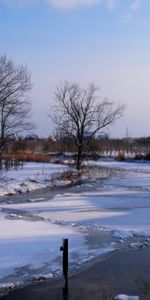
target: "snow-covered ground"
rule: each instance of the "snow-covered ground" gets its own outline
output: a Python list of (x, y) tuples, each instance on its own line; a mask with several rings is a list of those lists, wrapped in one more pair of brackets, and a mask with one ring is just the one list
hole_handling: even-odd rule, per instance
[[(123, 247), (150, 246), (150, 163), (144, 163), (104, 162), (92, 163), (107, 168), (114, 168), (116, 171), (113, 176), (98, 182), (92, 186), (81, 190), (77, 188), (77, 192), (71, 193), (58, 194), (54, 197), (31, 198), (29, 193), (29, 201), (25, 203), (11, 204), (0, 204), (0, 285), (1, 287), (7, 284), (26, 282), (30, 280), (41, 276), (50, 277), (58, 275), (61, 271), (61, 254), (59, 250), (62, 243), (62, 239), (66, 237), (69, 239), (69, 270), (71, 271), (78, 267), (84, 262), (98, 255)], [(42, 181), (44, 176), (42, 173)]]
[[(49, 186), (54, 184), (54, 182), (58, 185), (62, 184), (62, 182), (58, 180), (56, 181), (57, 177), (59, 178), (60, 175), (64, 172), (68, 170), (68, 167), (64, 165), (49, 163), (25, 163), (23, 167), (24, 168), (18, 168), (17, 172), (15, 169), (11, 169), (7, 172), (3, 171), (1, 175), (0, 186), (0, 196), (13, 194), (18, 193), (16, 192), (22, 193), (34, 190), (39, 188), (43, 188), (49, 185)], [(64, 181), (63, 186), (64, 185), (70, 182)]]

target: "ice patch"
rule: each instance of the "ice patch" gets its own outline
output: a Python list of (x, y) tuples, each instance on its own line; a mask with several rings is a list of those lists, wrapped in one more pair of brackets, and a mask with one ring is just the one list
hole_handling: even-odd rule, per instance
[(124, 294), (120, 294), (120, 295), (115, 296), (114, 300), (139, 300), (139, 297), (137, 296), (129, 296)]
[(12, 283), (0, 283), (0, 289), (12, 289), (16, 287), (16, 284)]
[(32, 202), (43, 201), (46, 199), (43, 197), (39, 198), (29, 198), (28, 201)]
[(133, 233), (131, 232), (123, 231), (119, 230), (121, 231), (117, 230), (115, 230), (112, 232), (112, 236), (119, 239), (123, 239), (132, 238), (133, 237)]
[(54, 275), (51, 273), (47, 273), (49, 274), (37, 274), (32, 278), (36, 281), (44, 281), (44, 280), (53, 278)]

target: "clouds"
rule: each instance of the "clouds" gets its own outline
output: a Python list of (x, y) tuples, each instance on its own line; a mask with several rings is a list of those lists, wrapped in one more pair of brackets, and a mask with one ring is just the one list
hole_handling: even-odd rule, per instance
[(142, 6), (141, 0), (132, 0), (129, 7), (128, 12), (124, 17), (125, 20), (129, 22), (134, 20), (136, 15), (137, 15)]
[(62, 9), (61, 8), (65, 9), (82, 6), (86, 6), (100, 4), (102, 0), (10, 0), (0, 0), (0, 4), (1, 4), (12, 7), (22, 7), (30, 5), (39, 5), (37, 4), (52, 6), (58, 8)]
[(113, 10), (116, 6), (117, 8), (118, 3), (119, 5), (119, 0), (107, 0), (106, 3), (106, 8), (109, 10)]
[(135, 12), (139, 10), (141, 6), (141, 1), (139, 0), (135, 0), (131, 3), (130, 7), (133, 12)]
[(83, 5), (85, 6), (89, 5), (100, 4), (101, 2), (101, 0), (48, 0), (47, 2), (51, 5), (52, 5), (59, 8), (70, 8), (74, 7), (83, 6)]
[(77, 8), (82, 6), (88, 6), (101, 5), (101, 7), (105, 7), (108, 11), (112, 10), (115, 8), (120, 8), (124, 5), (128, 6), (129, 14), (135, 14), (141, 7), (141, 0), (131, 0), (128, 2), (125, 0), (0, 0), (0, 5), (5, 5), (11, 7), (16, 7), (21, 8), (27, 6), (40, 5), (44, 5), (50, 7), (54, 7), (58, 9), (68, 9)]

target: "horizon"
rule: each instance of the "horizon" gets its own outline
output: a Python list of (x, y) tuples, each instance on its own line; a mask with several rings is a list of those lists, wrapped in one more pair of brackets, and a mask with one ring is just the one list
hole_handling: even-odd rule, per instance
[[(57, 140), (54, 135), (53, 132), (51, 135), (45, 136), (39, 135), (35, 132), (34, 131), (30, 132), (29, 134), (29, 131), (26, 135), (26, 133), (18, 135), (17, 138), (23, 138), (23, 139), (29, 136), (29, 137), (36, 136), (38, 140), (39, 139), (46, 139), (50, 138), (55, 139)], [(106, 136), (107, 136), (109, 140), (118, 139), (123, 140), (128, 139), (126, 140), (139, 139), (148, 139), (150, 138), (150, 134), (149, 136), (128, 136), (126, 135), (122, 137), (114, 136), (110, 135), (106, 133), (106, 134)], [(101, 135), (104, 136), (105, 134), (105, 133), (101, 133), (97, 135)]]
[(0, 0), (0, 22), (1, 50), (0, 54), (6, 54), (8, 58), (12, 59), (16, 65), (26, 65), (32, 76), (33, 88), (31, 93), (32, 111), (32, 120), (39, 127), (34, 131), (37, 135), (45, 137), (53, 134), (54, 127), (50, 119), (47, 115), (51, 105), (53, 104), (53, 97), (55, 89), (60, 83), (66, 80), (79, 82), (81, 86), (86, 87), (89, 82), (93, 82), (100, 87), (100, 92), (102, 99), (106, 97), (116, 102), (124, 103), (127, 107), (123, 116), (108, 132), (112, 138), (122, 138), (127, 136), (136, 137), (150, 136), (149, 119), (150, 103), (149, 99), (150, 91), (149, 79), (150, 75), (150, 70), (149, 66), (150, 58), (149, 54), (150, 44), (149, 32), (150, 24), (149, 12), (150, 10), (150, 2), (147, 0), (87, 0), (25, 0), (12, 0), (11, 3), (6, 0)]

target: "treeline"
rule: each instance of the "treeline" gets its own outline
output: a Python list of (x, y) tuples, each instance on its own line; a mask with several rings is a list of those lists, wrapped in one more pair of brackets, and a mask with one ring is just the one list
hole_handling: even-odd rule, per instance
[[(93, 138), (89, 142), (84, 150), (84, 156), (96, 158), (96, 157), (105, 156), (115, 157), (120, 156), (120, 159), (124, 157), (132, 157), (137, 159), (150, 158), (150, 137), (143, 137), (139, 138), (132, 138), (116, 139), (108, 138), (100, 140)], [(22, 138), (18, 138), (17, 140), (12, 140), (7, 142), (7, 146), (5, 149), (4, 155), (8, 154), (8, 153), (13, 155), (19, 153), (24, 153), (29, 154), (33, 153), (37, 155), (37, 153), (53, 155), (59, 156), (62, 155), (71, 156), (75, 155), (77, 150), (71, 139), (67, 138), (59, 139), (47, 138), (43, 139), (37, 138), (33, 140), (26, 140)]]

